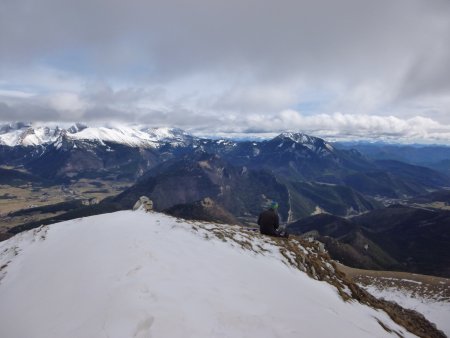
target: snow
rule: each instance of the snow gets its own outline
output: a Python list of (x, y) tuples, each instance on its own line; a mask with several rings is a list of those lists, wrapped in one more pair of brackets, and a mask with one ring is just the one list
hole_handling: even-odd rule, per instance
[(152, 139), (151, 139), (150, 135), (142, 131), (127, 127), (119, 127), (113, 128), (99, 127), (95, 128), (91, 127), (88, 127), (76, 133), (70, 134), (69, 137), (73, 139), (84, 140), (97, 140), (103, 142), (111, 142), (123, 144), (130, 146), (145, 146), (156, 147), (157, 143)]
[[(292, 148), (296, 149), (296, 144), (300, 144), (307, 148), (311, 151), (321, 154), (325, 156), (329, 155), (329, 153), (334, 151), (334, 148), (329, 143), (325, 142), (325, 148), (322, 148), (317, 145), (317, 141), (321, 139), (301, 133), (286, 132), (279, 135), (279, 138), (283, 140), (285, 139), (289, 139), (294, 142), (291, 146)], [(280, 147), (282, 145), (282, 144), (278, 146)]]
[(20, 130), (13, 130), (3, 134), (0, 134), (0, 144), (11, 146), (13, 146), (19, 143), (19, 141), (20, 135), (24, 132)]
[[(378, 287), (374, 285), (368, 286), (361, 286), (377, 298), (381, 298), (398, 303), (402, 307), (414, 310), (422, 314), (431, 322), (435, 323), (438, 329), (442, 330), (447, 336), (450, 336), (450, 323), (449, 319), (450, 309), (450, 301), (442, 299), (432, 299), (418, 296), (417, 294), (413, 296), (412, 292), (405, 289), (400, 289), (396, 287)], [(403, 279), (406, 281), (417, 283), (416, 281)]]
[(421, 285), (423, 283), (419, 281), (416, 281), (408, 279), (401, 279), (389, 277), (377, 277), (384, 280), (396, 281), (394, 282), (396, 282), (400, 280), (400, 281), (404, 282), (417, 284)]
[(330, 151), (334, 151), (334, 149), (331, 144), (330, 145), (327, 141), (325, 144), (325, 147)]
[(11, 146), (21, 145), (28, 146), (34, 146), (47, 143), (54, 142), (58, 137), (61, 130), (57, 127), (50, 128), (48, 127), (44, 127), (34, 128), (30, 125), (24, 124), (19, 124), (18, 126), (14, 126), (10, 125), (10, 128), (3, 128), (7, 131), (0, 134), (0, 144)]
[(261, 254), (207, 234), (219, 227), (224, 231), (237, 231), (238, 227), (199, 223), (190, 223), (159, 213), (123, 211), (63, 222), (20, 234), (0, 244), (0, 266), (7, 265), (0, 274), (0, 337), (69, 337), (287, 337), (396, 337), (395, 332), (387, 333), (376, 320), (407, 337), (412, 335), (389, 319), (386, 314), (355, 302), (344, 302), (332, 285), (311, 279), (306, 274), (283, 263), (278, 248), (256, 233), (253, 247), (263, 245), (272, 249)]
[(316, 205), (315, 210), (311, 213), (312, 217), (313, 215), (317, 215), (327, 213), (325, 210), (320, 207), (321, 206)]
[(286, 132), (279, 135), (283, 138), (291, 139), (292, 141), (306, 145), (307, 144), (312, 144), (317, 138), (301, 133)]
[(154, 139), (159, 140), (165, 140), (163, 139), (174, 137), (175, 132), (176, 133), (185, 133), (181, 130), (172, 128), (163, 127), (161, 128), (151, 128), (146, 130), (147, 133), (151, 135)]

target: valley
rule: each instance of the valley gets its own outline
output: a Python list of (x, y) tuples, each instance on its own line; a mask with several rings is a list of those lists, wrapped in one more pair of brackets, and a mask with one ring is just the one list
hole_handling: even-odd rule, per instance
[[(78, 180), (74, 180), (61, 184), (42, 184), (34, 182), (22, 182), (6, 184), (0, 184), (0, 233), (5, 233), (11, 228), (18, 225), (34, 221), (38, 221), (63, 214), (72, 209), (84, 206), (97, 204), (107, 197), (114, 196), (130, 186), (132, 182), (126, 181), (115, 181), (100, 179), (94, 179), (85, 178)], [(13, 170), (13, 168), (8, 168), (8, 170)]]
[(370, 159), (354, 149), (341, 149), (320, 138), (300, 133), (283, 133), (272, 139), (260, 141), (239, 141), (198, 138), (178, 129), (164, 128), (130, 128), (94, 127), (78, 124), (68, 128), (33, 126), (21, 123), (2, 127), (0, 135), (0, 230), (2, 238), (45, 224), (113, 211), (130, 209), (141, 195), (147, 196), (153, 201), (155, 210), (190, 219), (254, 226), (258, 215), (272, 200), (278, 200), (280, 221), (294, 234), (310, 233), (325, 244), (331, 255), (344, 263), (357, 268), (406, 271), (449, 276), (448, 263), (450, 193), (450, 177), (433, 169), (390, 159)]

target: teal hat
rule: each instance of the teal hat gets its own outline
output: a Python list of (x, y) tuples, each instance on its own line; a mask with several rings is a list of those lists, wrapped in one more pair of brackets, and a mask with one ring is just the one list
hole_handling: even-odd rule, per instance
[(276, 201), (272, 201), (270, 205), (270, 208), (274, 209), (278, 209), (279, 206), (277, 202)]

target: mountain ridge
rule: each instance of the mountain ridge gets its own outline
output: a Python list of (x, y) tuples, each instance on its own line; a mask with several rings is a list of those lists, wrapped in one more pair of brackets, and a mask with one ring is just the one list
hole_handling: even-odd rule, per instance
[[(328, 244), (329, 251), (332, 256), (343, 261), (347, 265), (360, 268), (383, 270), (382, 269), (414, 272), (445, 277), (450, 277), (450, 257), (448, 250), (450, 243), (450, 211), (407, 206), (403, 205), (393, 205), (386, 208), (376, 209), (360, 215), (347, 219), (334, 215), (316, 215), (305, 218), (288, 225), (288, 230), (296, 234), (311, 233), (320, 240)], [(348, 243), (350, 247), (344, 248)]]
[(41, 146), (61, 142), (61, 138), (65, 138), (69, 141), (97, 141), (101, 143), (110, 142), (122, 144), (134, 147), (142, 147), (157, 148), (162, 143), (170, 142), (175, 145), (182, 145), (192, 141), (193, 137), (181, 129), (161, 127), (160, 128), (138, 127), (110, 126), (93, 127), (80, 123), (76, 123), (67, 128), (62, 128), (57, 125), (51, 127), (44, 125), (18, 122), (2, 125), (0, 125), (0, 145), (4, 145), (12, 147), (17, 146)]

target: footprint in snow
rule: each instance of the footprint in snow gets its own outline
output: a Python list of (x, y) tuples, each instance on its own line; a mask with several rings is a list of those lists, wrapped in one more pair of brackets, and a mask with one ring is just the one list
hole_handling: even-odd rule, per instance
[(150, 332), (151, 326), (152, 326), (154, 321), (154, 317), (150, 316), (148, 316), (148, 317), (140, 321), (137, 325), (135, 329), (133, 337), (140, 338), (147, 338), (151, 336)]
[(127, 276), (131, 276), (136, 274), (141, 268), (142, 270), (142, 266), (137, 266), (135, 267), (129, 271), (128, 270)]

